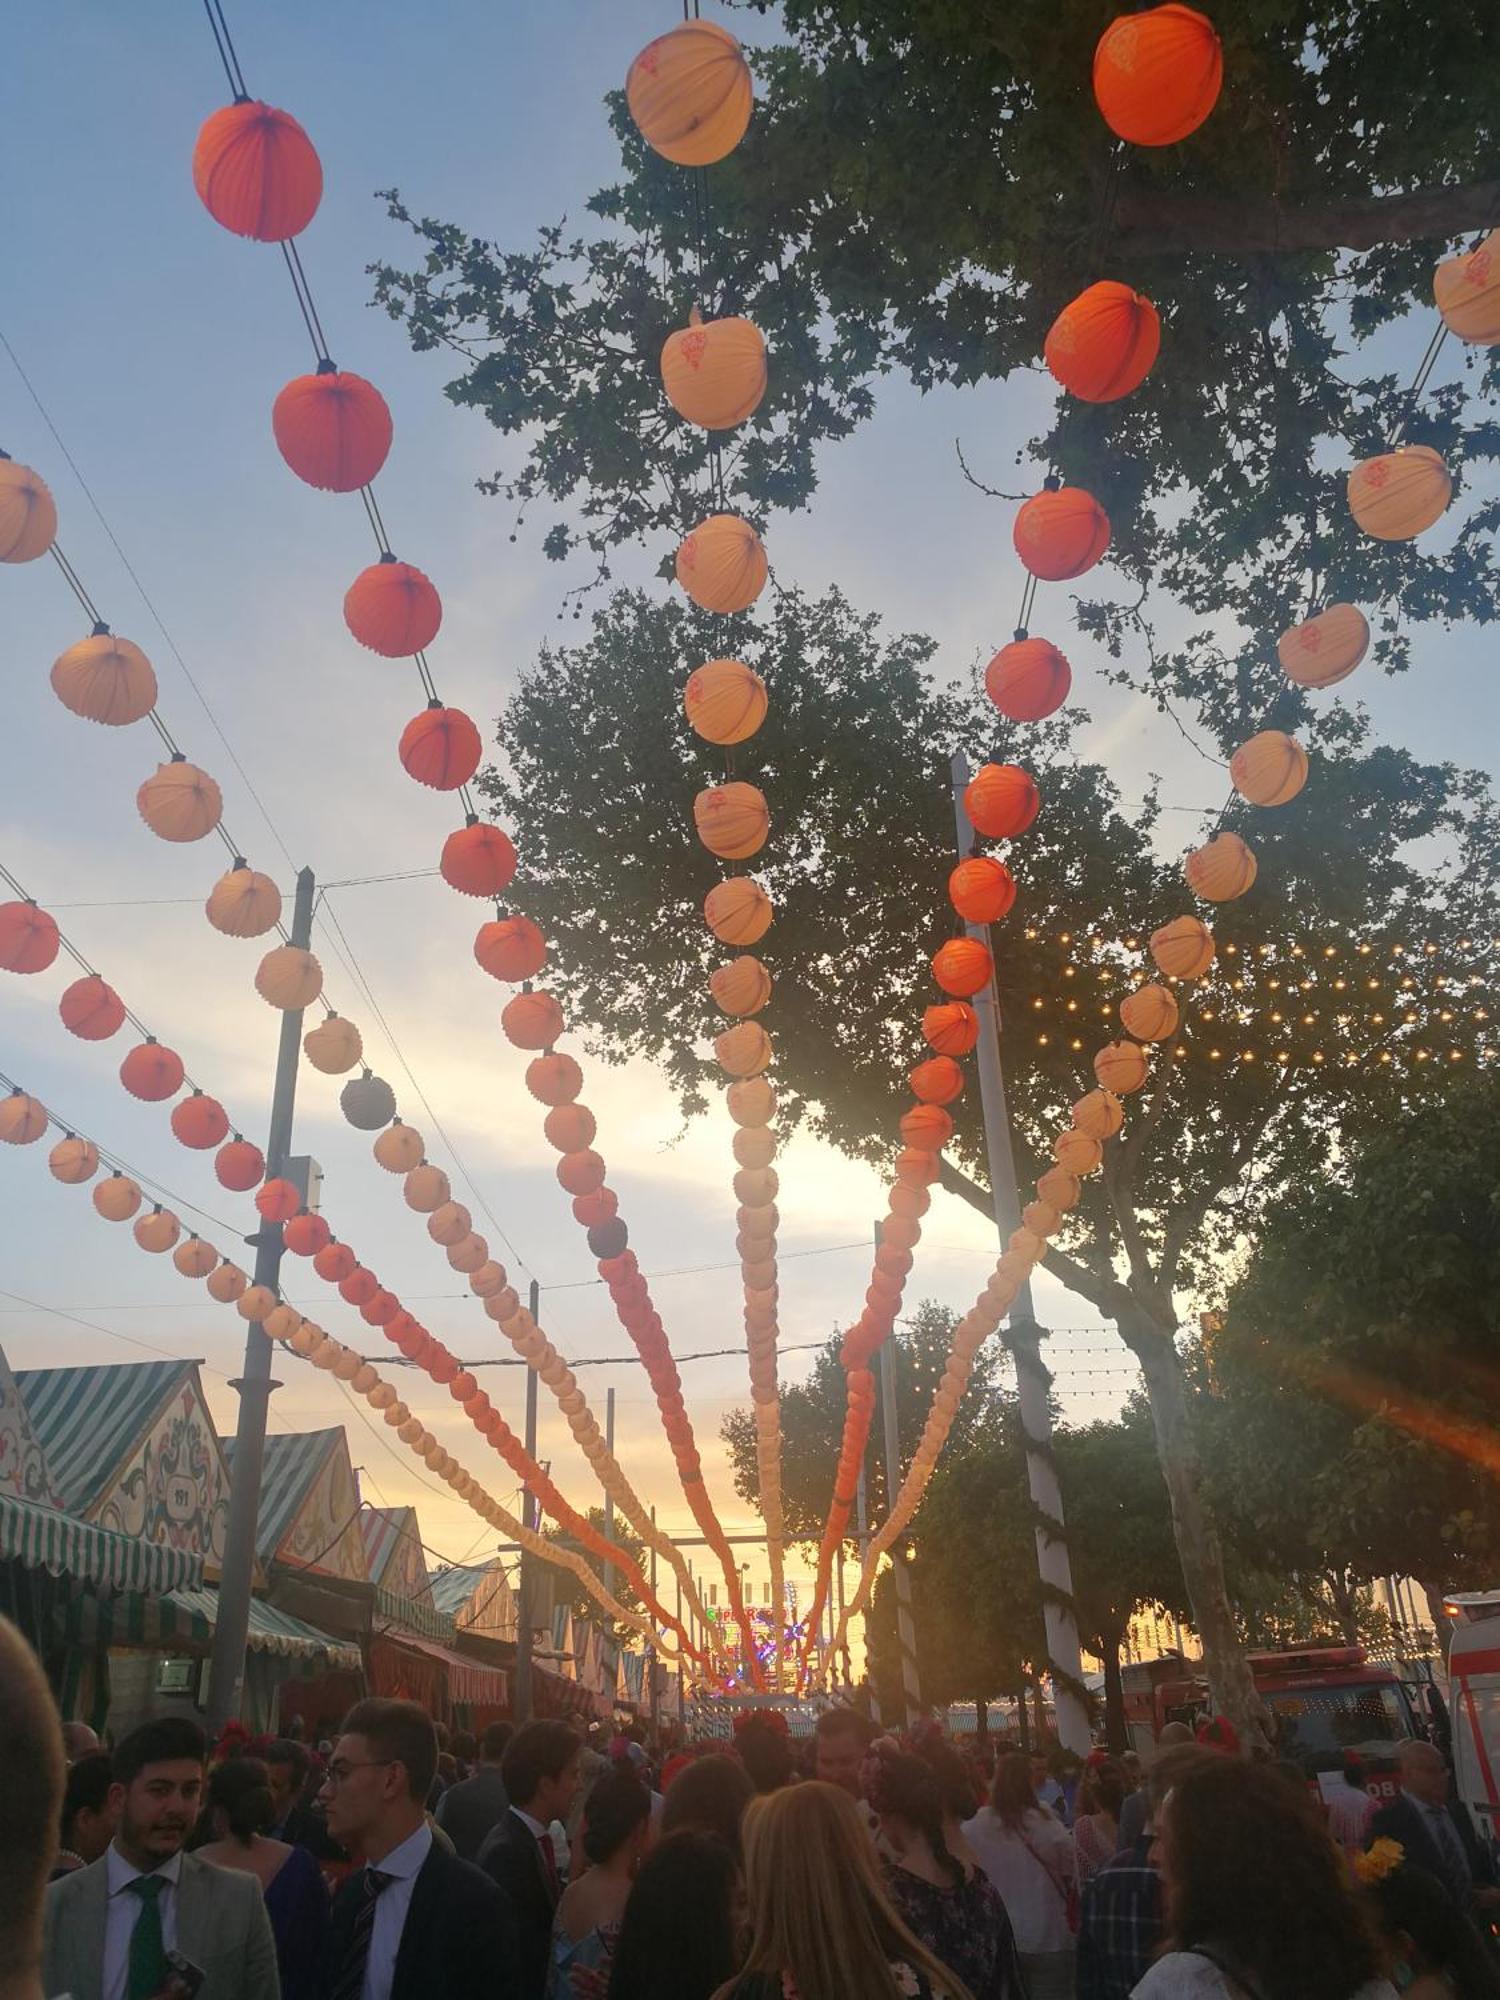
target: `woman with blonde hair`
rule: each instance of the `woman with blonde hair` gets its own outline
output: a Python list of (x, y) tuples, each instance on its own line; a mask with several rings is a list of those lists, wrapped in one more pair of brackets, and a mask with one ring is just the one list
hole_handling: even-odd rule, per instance
[(896, 1915), (882, 1888), (869, 1832), (851, 1796), (831, 1785), (811, 1780), (762, 1797), (753, 1802), (743, 1823), (750, 1943), (743, 1972), (715, 1995), (713, 2000), (972, 2000), (962, 1983), (921, 1945)]

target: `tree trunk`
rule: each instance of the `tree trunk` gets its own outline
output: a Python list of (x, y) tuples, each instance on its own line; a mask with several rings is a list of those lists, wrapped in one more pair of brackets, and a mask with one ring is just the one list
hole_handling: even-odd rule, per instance
[(1122, 1631), (1103, 1631), (1101, 1639), (1104, 1680), (1104, 1711), (1106, 1742), (1111, 1753), (1118, 1757), (1130, 1748), (1126, 1717), (1122, 1665), (1120, 1656)]
[(1343, 248), (1365, 250), (1384, 244), (1448, 238), (1493, 226), (1500, 182), (1417, 189), (1356, 200), (1286, 204), (1268, 197), (1232, 198), (1175, 193), (1128, 182), (1118, 192), (1112, 216), (1112, 232), (1118, 244), (1140, 255), (1173, 257), (1206, 251), (1234, 255), (1276, 255)]
[(1336, 1621), (1345, 1644), (1352, 1647), (1360, 1643), (1358, 1604), (1358, 1586), (1350, 1584), (1347, 1579), (1330, 1574), (1327, 1579), (1329, 1594)]
[(1170, 1333), (1138, 1307), (1119, 1321), (1122, 1336), (1141, 1362), (1164, 1480), (1168, 1490), (1176, 1543), (1196, 1628), (1202, 1644), (1205, 1675), (1217, 1709), (1233, 1724), (1244, 1750), (1267, 1746), (1263, 1710), (1229, 1604), (1220, 1542), (1204, 1497), (1202, 1468), (1190, 1425), (1181, 1361)]
[(1417, 1579), (1424, 1596), (1436, 1639), (1446, 1666), (1453, 1636), (1454, 1623), (1444, 1609), (1444, 1593), (1429, 1580)]

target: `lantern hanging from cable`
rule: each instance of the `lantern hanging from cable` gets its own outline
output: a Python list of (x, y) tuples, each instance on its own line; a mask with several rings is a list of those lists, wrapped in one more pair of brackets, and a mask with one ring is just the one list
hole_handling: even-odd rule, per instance
[(1183, 872), (1190, 888), (1206, 900), (1217, 902), (1233, 900), (1246, 893), (1254, 883), (1257, 875), (1257, 862), (1254, 854), (1245, 841), (1236, 834), (1225, 831), (1188, 855)]
[(1179, 1011), (1177, 1001), (1169, 989), (1153, 982), (1142, 985), (1121, 1001), (1119, 1011), (1122, 1024), (1128, 1033), (1140, 1041), (1153, 1042), (1164, 1040), (1176, 1031), (1179, 1023)]
[(50, 551), (57, 533), (57, 510), (48, 486), (34, 470), (0, 453), (0, 562), (18, 564), (38, 559)]
[(397, 1117), (381, 1132), (374, 1142), (373, 1157), (387, 1171), (404, 1175), (421, 1163), (425, 1149), (422, 1135)]
[(1102, 1163), (1102, 1141), (1075, 1127), (1056, 1135), (1052, 1145), (1053, 1157), (1058, 1166), (1075, 1176), (1086, 1176), (1098, 1170)]
[(769, 928), (773, 919), (773, 906), (764, 889), (749, 876), (734, 876), (720, 883), (706, 897), (704, 907), (705, 921), (713, 934), (720, 942), (733, 946), (743, 946), (757, 943)]
[(498, 826), (473, 818), (462, 828), (451, 833), (445, 841), (440, 858), (440, 872), (448, 885), (461, 893), (491, 900), (501, 895), (513, 880), (517, 865), (517, 854), (512, 841)]
[(40, 1101), (17, 1087), (0, 1099), (0, 1142), (15, 1145), (27, 1145), (39, 1140), (45, 1132), (49, 1121), (45, 1108)]
[[(1434, 298), (1447, 328), (1464, 342), (1489, 346), (1500, 343), (1500, 231), (1493, 232), (1469, 253), (1439, 262), (1434, 273)], [(0, 547), (5, 538), (0, 527)]]
[(1214, 962), (1215, 948), (1213, 936), (1206, 924), (1196, 917), (1182, 916), (1154, 931), (1149, 940), (1149, 949), (1158, 969), (1166, 976), (1183, 979), (1195, 979), (1206, 973)]
[(761, 959), (749, 954), (743, 954), (726, 964), (720, 966), (710, 975), (709, 986), (711, 997), (722, 1012), (732, 1016), (749, 1016), (760, 1012), (769, 1002), (773, 988), (771, 975)]
[(524, 916), (514, 916), (485, 923), (475, 936), (474, 957), (481, 967), (494, 978), (509, 983), (517, 983), (534, 977), (544, 966), (547, 954), (545, 937), (536, 924)]
[(1019, 509), (1013, 525), (1013, 543), (1021, 562), (1031, 575), (1045, 581), (1071, 580), (1090, 570), (1108, 550), (1111, 532), (1109, 520), (1099, 502), (1084, 489), (1064, 486), (1049, 488), (1027, 500)]
[(1222, 89), (1223, 69), (1222, 44), (1211, 22), (1201, 13), (1174, 0), (1166, 4), (1116, 18), (1103, 32), (1093, 59), (1093, 85), (1096, 102), (1106, 123), (1117, 136), (1139, 146), (1159, 147), (1178, 143), (1200, 127), (1212, 112)]
[(205, 771), (187, 762), (181, 753), (174, 753), (137, 791), (137, 804), (143, 820), (155, 835), (173, 843), (195, 842), (212, 832), (222, 817), (222, 794), (216, 781)]
[(150, 714), (157, 699), (157, 680), (150, 662), (138, 646), (109, 632), (97, 632), (65, 650), (54, 663), (50, 676), (52, 688), (64, 706), (83, 719), (110, 726), (126, 726)]
[(757, 328), (745, 318), (734, 316), (705, 321), (698, 307), (693, 306), (687, 327), (670, 334), (662, 349), (661, 370), (664, 391), (673, 408), (688, 421), (709, 431), (736, 427), (753, 413), (765, 395), (768, 379), (765, 340)]
[(142, 1191), (135, 1181), (116, 1170), (95, 1186), (92, 1198), (96, 1210), (103, 1219), (118, 1222), (130, 1220), (141, 1206)]
[(323, 178), (319, 157), (303, 127), (289, 114), (263, 102), (247, 100), (230, 104), (211, 115), (201, 127), (193, 151), (192, 174), (195, 191), (212, 217), (231, 233), (262, 242), (281, 242), (299, 235), (312, 219), (322, 198)]
[(693, 18), (652, 41), (632, 62), (626, 79), (626, 99), (630, 114), (648, 146), (677, 165), (700, 168), (720, 161), (737, 147), (747, 128), (753, 104), (752, 76), (737, 38), (715, 22)]
[(160, 1044), (153, 1037), (129, 1051), (120, 1067), (120, 1082), (133, 1096), (146, 1101), (161, 1101), (176, 1094), (184, 1080), (184, 1065), (176, 1052)]
[(299, 946), (287, 944), (272, 949), (265, 954), (257, 969), (254, 982), (257, 992), (270, 1006), (284, 1012), (300, 1012), (317, 999), (322, 990), (323, 978), (321, 966), (315, 955)]
[(451, 1189), (448, 1175), (441, 1169), (424, 1161), (405, 1176), (403, 1186), (404, 1197), (408, 1206), (418, 1213), (431, 1214), (451, 1199)]
[(316, 488), (342, 493), (356, 491), (374, 481), (388, 455), (394, 430), (386, 401), (370, 382), (355, 374), (340, 371), (326, 360), (315, 373), (294, 378), (277, 394), (272, 411), (273, 435), (284, 460), (297, 476)]
[(306, 1211), (294, 1215), (283, 1224), (283, 1244), (288, 1251), (299, 1256), (312, 1257), (331, 1242), (331, 1231), (328, 1224), (321, 1216)]
[(45, 970), (56, 960), (60, 946), (60, 937), (55, 920), (32, 901), (19, 900), (0, 904), (0, 969), (29, 975)]
[(970, 1053), (978, 1042), (979, 1022), (977, 1012), (964, 1001), (955, 1000), (929, 1005), (924, 1011), (921, 1024), (922, 1037), (937, 1054), (955, 1057)]
[[(1096, 1078), (1102, 1091), (1117, 1097), (1134, 1092), (1143, 1086), (1149, 1073), (1145, 1052), (1137, 1043), (1121, 1041), (1108, 1044), (1096, 1054), (1093, 1065)], [(1094, 1131), (1090, 1136), (1102, 1136)]]
[(220, 1102), (195, 1089), (188, 1097), (179, 1101), (173, 1108), (170, 1118), (171, 1131), (181, 1144), (196, 1150), (216, 1148), (223, 1142), (229, 1131), (229, 1119)]
[(908, 1082), (914, 1096), (922, 1102), (944, 1106), (956, 1100), (962, 1093), (965, 1083), (964, 1074), (958, 1063), (950, 1057), (938, 1055), (930, 1058), (915, 1066), (909, 1074)]
[(1315, 616), (1289, 629), (1276, 643), (1281, 668), (1293, 682), (1305, 689), (1318, 689), (1332, 685), (1352, 674), (1365, 658), (1370, 642), (1370, 627), (1363, 613), (1350, 603), (1334, 603)]
[(236, 858), (234, 866), (218, 879), (204, 905), (209, 924), (225, 935), (236, 937), (257, 937), (274, 928), (280, 920), (283, 900), (279, 888), (269, 876), (251, 868), (240, 858)]
[(265, 1172), (264, 1157), (259, 1147), (237, 1135), (220, 1149), (215, 1156), (215, 1175), (225, 1188), (235, 1192), (245, 1192), (259, 1184)]
[(1015, 722), (1035, 722), (1052, 714), (1065, 702), (1071, 686), (1071, 669), (1059, 649), (1044, 639), (1028, 637), (1012, 641), (995, 654), (985, 672), (985, 687), (991, 701), (1000, 713)]
[(1124, 1108), (1112, 1088), (1102, 1087), (1089, 1093), (1073, 1105), (1071, 1114), (1074, 1128), (1101, 1142), (1118, 1134), (1124, 1124)]
[(1251, 737), (1233, 753), (1230, 762), (1231, 781), (1236, 791), (1252, 805), (1267, 808), (1287, 803), (1301, 792), (1307, 782), (1309, 767), (1307, 751), (1295, 738), (1279, 730), (1264, 730)]
[(67, 987), (59, 1000), (59, 1012), (63, 1025), (80, 1039), (101, 1040), (111, 1038), (126, 1020), (126, 1008), (118, 995), (99, 975), (88, 975)]
[(1122, 283), (1107, 280), (1094, 283), (1063, 309), (1050, 328), (1043, 348), (1046, 365), (1060, 385), (1083, 401), (1101, 403), (1116, 400), (1130, 393), (1145, 379), (1159, 354), (1160, 322), (1152, 302)]
[(555, 997), (543, 990), (520, 993), (507, 1003), (501, 1014), (502, 1031), (515, 1047), (532, 1050), (548, 1050), (563, 1031), (564, 1021), (561, 1008)]
[(249, 1285), (249, 1279), (241, 1269), (227, 1260), (222, 1260), (208, 1275), (205, 1287), (210, 1296), (220, 1303), (233, 1303), (243, 1296)]
[(48, 1160), (49, 1170), (59, 1182), (69, 1185), (80, 1185), (92, 1179), (99, 1167), (99, 1152), (93, 1142), (69, 1133), (51, 1149)]
[(435, 696), (428, 706), (406, 725), (399, 742), (399, 759), (410, 777), (434, 789), (448, 791), (464, 786), (476, 773), (482, 756), (482, 742), (477, 727), (465, 712), (443, 705)]
[(949, 940), (934, 954), (931, 963), (934, 978), (943, 991), (959, 999), (967, 999), (987, 985), (993, 973), (993, 962), (990, 951), (976, 939), (964, 937)]
[(336, 1014), (331, 1014), (321, 1023), (303, 1036), (303, 1050), (312, 1066), (326, 1074), (343, 1074), (360, 1061), (363, 1052), (362, 1037), (354, 1023)]
[(173, 1265), (181, 1275), (196, 1279), (207, 1278), (218, 1262), (218, 1252), (195, 1234), (190, 1234), (173, 1252)]
[(346, 624), (354, 639), (370, 650), (386, 658), (404, 658), (425, 651), (440, 630), (443, 609), (437, 591), (423, 571), (387, 552), (374, 564), (363, 570), (346, 592), (343, 607)]
[(302, 1195), (296, 1184), (288, 1178), (279, 1176), (264, 1181), (255, 1195), (255, 1205), (262, 1218), (271, 1224), (284, 1223), (297, 1213), (302, 1205)]
[(773, 1044), (767, 1032), (755, 1022), (748, 1019), (719, 1035), (714, 1042), (715, 1056), (721, 1068), (733, 1078), (746, 1079), (756, 1077), (768, 1067), (774, 1058)]
[(950, 900), (955, 910), (966, 922), (982, 925), (998, 922), (1013, 906), (1016, 895), (1016, 884), (1009, 870), (999, 862), (989, 857), (975, 857), (960, 862), (950, 873), (948, 887)]
[(525, 1079), (528, 1090), (538, 1101), (551, 1107), (574, 1102), (581, 1092), (583, 1079), (581, 1070), (575, 1059), (566, 1054), (555, 1051), (538, 1057), (527, 1066)]
[(677, 580), (691, 600), (701, 608), (722, 616), (744, 611), (759, 597), (768, 579), (769, 567), (763, 544), (753, 527), (739, 516), (720, 514), (708, 517), (685, 537), (678, 548), (675, 565)]
[(374, 1131), (388, 1125), (395, 1116), (396, 1106), (394, 1093), (389, 1084), (366, 1069), (361, 1076), (345, 1084), (340, 1095), (340, 1105), (347, 1122), (359, 1130)]
[(689, 677), (684, 693), (684, 711), (693, 730), (708, 742), (722, 746), (736, 744), (754, 736), (765, 720), (768, 704), (766, 687), (762, 677), (740, 660), (718, 659), (701, 666)]
[(709, 850), (724, 859), (743, 859), (753, 855), (764, 846), (769, 832), (768, 808), (763, 794), (755, 787), (742, 781), (734, 781), (722, 786), (710, 787), (697, 794), (694, 804), (694, 819), (699, 838)]
[(903, 1114), (898, 1126), (905, 1146), (933, 1152), (939, 1151), (953, 1135), (953, 1120), (946, 1110), (934, 1104), (919, 1103)]
[(1360, 528), (1372, 538), (1388, 541), (1411, 540), (1434, 524), (1445, 511), (1452, 497), (1452, 479), (1439, 453), (1427, 445), (1404, 445), (1389, 453), (1363, 460), (1348, 476), (1347, 489), (1349, 508)]
[(466, 1206), (450, 1199), (430, 1212), (427, 1225), (429, 1237), (434, 1243), (446, 1248), (456, 1245), (472, 1234), (472, 1215)]
[(1038, 788), (1030, 773), (1018, 765), (987, 762), (981, 766), (964, 790), (964, 805), (975, 831), (989, 838), (1013, 838), (1027, 830), (1036, 819), (1040, 804)]
[(136, 1219), (133, 1232), (135, 1240), (140, 1248), (152, 1254), (161, 1254), (173, 1249), (181, 1234), (181, 1226), (176, 1216), (158, 1204), (147, 1214)]

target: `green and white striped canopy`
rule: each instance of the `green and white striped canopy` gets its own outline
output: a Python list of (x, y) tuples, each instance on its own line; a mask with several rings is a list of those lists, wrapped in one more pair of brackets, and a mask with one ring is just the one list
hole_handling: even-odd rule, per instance
[(203, 1556), (140, 1540), (92, 1524), (52, 1508), (0, 1492), (0, 1558), (17, 1558), (23, 1565), (81, 1581), (103, 1591), (162, 1594), (178, 1589), (198, 1590), (203, 1584)]

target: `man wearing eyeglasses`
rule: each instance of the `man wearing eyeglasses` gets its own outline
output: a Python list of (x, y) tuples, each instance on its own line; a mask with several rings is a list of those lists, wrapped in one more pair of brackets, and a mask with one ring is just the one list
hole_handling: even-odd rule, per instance
[(414, 1702), (368, 1698), (349, 1711), (329, 1762), (322, 1793), (330, 1833), (361, 1862), (336, 1896), (322, 1988), (324, 2000), (423, 2000), (440, 1993), (444, 2000), (517, 2000), (516, 1947), (503, 1899), (489, 1877), (435, 1843), (424, 1805), (437, 1768), (437, 1736), (428, 1714)]

